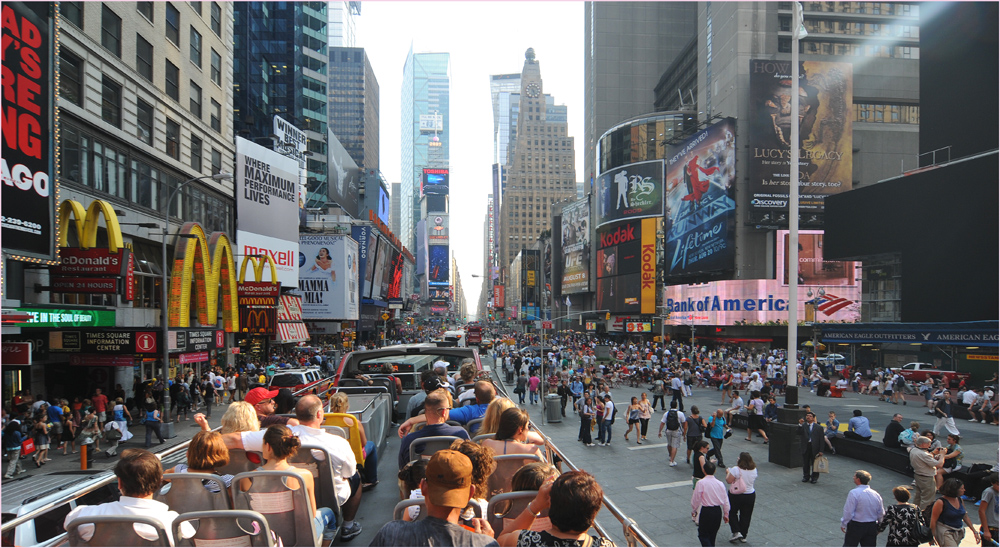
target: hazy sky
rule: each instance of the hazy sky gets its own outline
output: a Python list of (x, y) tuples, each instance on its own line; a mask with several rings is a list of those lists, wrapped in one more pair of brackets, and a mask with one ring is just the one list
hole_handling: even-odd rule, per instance
[(364, 1), (357, 22), (357, 47), (365, 47), (380, 87), (380, 169), (388, 181), (400, 182), (401, 152), (400, 148), (401, 90), (403, 66), (412, 41), (414, 52), (449, 52), (451, 56), (450, 123), (450, 245), (456, 259), (470, 312), (475, 313), (483, 280), (472, 278), (471, 274), (483, 274), (483, 224), (487, 210), (487, 195), (492, 191), (493, 119), (488, 75), (521, 72), (526, 48), (533, 47), (539, 62), (545, 92), (553, 95), (557, 104), (568, 105), (568, 134), (575, 138), (576, 182), (583, 181), (583, 92), (584, 41), (583, 2), (394, 2)]

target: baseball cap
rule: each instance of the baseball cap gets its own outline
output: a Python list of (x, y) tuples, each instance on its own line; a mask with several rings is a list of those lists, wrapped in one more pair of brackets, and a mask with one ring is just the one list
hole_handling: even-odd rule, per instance
[(428, 490), (423, 494), (434, 505), (453, 508), (463, 508), (467, 506), (470, 499), (473, 470), (471, 460), (465, 455), (455, 450), (439, 450), (432, 456), (427, 465), (425, 475)]
[(422, 383), (422, 387), (425, 391), (430, 392), (442, 386), (440, 378), (435, 376), (427, 379)]
[(252, 405), (255, 405), (260, 402), (267, 399), (272, 399), (279, 394), (279, 390), (269, 391), (266, 388), (258, 387), (249, 391), (243, 400)]

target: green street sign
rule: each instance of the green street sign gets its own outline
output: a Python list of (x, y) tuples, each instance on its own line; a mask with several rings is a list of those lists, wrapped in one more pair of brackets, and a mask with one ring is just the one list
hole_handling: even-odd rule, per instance
[(116, 320), (116, 312), (112, 310), (51, 309), (41, 308), (15, 308), (17, 312), (28, 314), (30, 317), (27, 321), (11, 324), (17, 327), (114, 327)]

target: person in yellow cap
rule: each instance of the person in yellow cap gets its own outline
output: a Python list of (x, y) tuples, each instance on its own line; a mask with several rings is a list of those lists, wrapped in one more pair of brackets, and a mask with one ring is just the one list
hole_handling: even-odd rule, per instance
[(482, 547), (499, 546), (494, 538), (494, 532), (486, 520), (479, 518), (471, 519), (471, 526), (460, 523), (460, 517), (475, 492), (475, 487), (472, 482), (472, 464), (469, 458), (460, 452), (452, 450), (440, 450), (433, 455), (427, 464), (424, 478), (420, 483), (420, 489), (424, 496), (427, 518), (415, 521), (396, 520), (387, 523), (377, 532), (370, 545), (387, 547), (404, 546), (455, 546)]

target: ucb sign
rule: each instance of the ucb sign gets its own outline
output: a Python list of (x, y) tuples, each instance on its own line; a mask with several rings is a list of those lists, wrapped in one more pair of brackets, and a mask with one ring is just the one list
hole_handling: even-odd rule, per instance
[(621, 226), (614, 230), (600, 234), (600, 247), (602, 248), (611, 246), (632, 241), (636, 239), (636, 233), (635, 235), (636, 226), (633, 224), (629, 224)]

